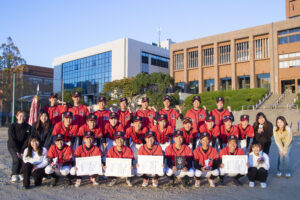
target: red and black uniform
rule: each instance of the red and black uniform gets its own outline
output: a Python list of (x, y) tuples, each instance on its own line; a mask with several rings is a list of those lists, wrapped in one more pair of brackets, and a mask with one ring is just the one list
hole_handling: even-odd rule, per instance
[(168, 110), (163, 109), (158, 112), (159, 115), (163, 114), (167, 116), (167, 121), (169, 126), (170, 125), (172, 129), (176, 129), (176, 119), (181, 118), (181, 119), (183, 118), (182, 114), (180, 114), (175, 110), (171, 108)]
[[(71, 124), (67, 129), (64, 125), (64, 122), (60, 122), (58, 123), (54, 126), (54, 128), (52, 134), (54, 136), (58, 134), (63, 134), (64, 136), (64, 141), (67, 142), (71, 141), (71, 139), (75, 138), (77, 136), (78, 132), (78, 125), (75, 125)], [(73, 140), (72, 142), (74, 142)]]
[(58, 149), (56, 145), (52, 145), (48, 151), (47, 154), (47, 158), (53, 160), (51, 159), (57, 158), (57, 162), (55, 163), (60, 164), (64, 166), (69, 165), (70, 165), (72, 160), (73, 152), (72, 148), (69, 146), (65, 144), (62, 149)]
[(215, 117), (215, 121), (216, 125), (220, 127), (220, 126), (224, 124), (223, 120), (224, 116), (230, 115), (231, 117), (232, 115), (232, 119), (234, 119), (232, 113), (225, 109), (215, 109), (211, 111), (210, 114), (211, 115)]
[[(210, 167), (213, 169), (214, 169), (218, 168), (218, 164), (219, 156), (217, 150), (214, 148), (209, 146), (208, 149), (205, 150), (201, 147), (198, 148), (193, 151), (194, 163), (195, 170), (196, 169), (201, 170), (201, 168), (205, 166), (205, 167)], [(206, 166), (205, 161), (205, 160), (209, 160), (209, 164), (210, 165)]]
[(198, 133), (197, 131), (193, 131), (195, 130), (191, 127), (190, 131), (186, 131), (184, 128), (184, 127), (180, 129), (183, 133), (183, 144), (190, 145), (188, 144), (192, 144), (194, 149), (196, 146), (196, 141), (198, 137)]
[(252, 126), (248, 124), (249, 125), (245, 128), (247, 129), (243, 129), (241, 124), (239, 124), (235, 126), (237, 127), (239, 132), (239, 137), (238, 135), (239, 140), (242, 140), (246, 138), (247, 135), (247, 138), (253, 138), (254, 136), (254, 130), (253, 126)]
[(48, 113), (49, 119), (51, 122), (53, 126), (57, 123), (62, 121), (62, 114), (67, 111), (67, 107), (66, 105), (62, 105), (48, 106), (49, 105), (45, 106), (42, 110)]
[(230, 147), (226, 147), (222, 149), (221, 148), (220, 155), (220, 159), (222, 159), (222, 156), (225, 155), (245, 155), (244, 151), (240, 148), (236, 148), (235, 152), (234, 153), (230, 153), (229, 148)]
[(134, 159), (132, 150), (128, 147), (127, 146), (123, 146), (122, 150), (120, 153), (117, 149), (117, 146), (113, 146), (113, 147), (109, 149), (107, 154), (107, 158), (125, 158)]
[(160, 145), (154, 145), (152, 149), (149, 149), (145, 143), (144, 145), (139, 148), (138, 155), (147, 155), (158, 156), (162, 156), (163, 154), (163, 153), (162, 149)]
[(97, 123), (98, 127), (102, 129), (100, 130), (104, 130), (106, 124), (109, 123), (109, 117), (110, 111), (106, 110), (99, 110), (93, 113), (93, 114), (97, 116), (97, 121), (98, 119)]
[(192, 126), (194, 129), (195, 130), (199, 131), (200, 126), (204, 125), (205, 119), (208, 113), (207, 112), (207, 111), (200, 108), (197, 110), (196, 111), (193, 107), (192, 109), (188, 110), (185, 116), (185, 118), (191, 118), (192, 122)]
[(104, 136), (103, 134), (104, 138), (104, 143), (106, 142), (106, 138), (108, 138), (112, 140), (114, 140), (114, 133), (117, 132), (124, 132), (124, 128), (123, 128), (122, 124), (118, 123), (113, 127), (112, 126), (110, 123), (107, 123), (104, 128), (104, 132), (103, 130)]
[(87, 148), (85, 144), (82, 145), (76, 148), (75, 152), (74, 153), (74, 157), (87, 157), (96, 156), (100, 156), (102, 155), (102, 151), (97, 146), (93, 145), (89, 148)]
[(172, 144), (167, 147), (165, 152), (165, 156), (167, 160), (167, 164), (170, 169), (174, 166), (175, 166), (175, 161), (176, 157), (184, 156), (185, 158), (185, 165), (189, 170), (192, 166), (192, 154), (191, 150), (187, 145), (183, 144), (182, 145), (180, 149), (177, 149), (175, 146), (175, 144)]
[(220, 130), (219, 126), (215, 125), (209, 130), (206, 123), (205, 125), (204, 123), (204, 125), (200, 127), (200, 134), (204, 133), (205, 132), (209, 133), (210, 137), (210, 139), (212, 142), (212, 147), (215, 147), (216, 140), (217, 136), (218, 138), (220, 134)]
[(151, 129), (154, 125), (154, 120), (156, 116), (156, 112), (154, 112), (154, 111), (150, 109), (144, 110), (140, 109), (142, 110), (138, 110), (135, 114), (135, 116), (139, 116), (142, 117), (142, 127), (148, 127), (146, 128)]
[(159, 125), (155, 125), (151, 130), (151, 131), (155, 132), (155, 137), (157, 142), (161, 144), (164, 144), (170, 140), (172, 136), (174, 130), (169, 126), (165, 127), (162, 131), (160, 130)]
[(220, 138), (219, 136), (220, 140), (221, 138), (222, 144), (226, 144), (227, 142), (228, 137), (232, 135), (236, 136), (238, 139), (239, 135), (239, 132), (236, 126), (232, 125), (230, 129), (231, 130), (226, 130), (225, 125), (222, 125), (221, 127), (220, 134)]
[(118, 121), (122, 124), (125, 130), (131, 126), (132, 119), (133, 117), (132, 112), (131, 114), (128, 110), (124, 111), (118, 110), (117, 113), (118, 117)]
[(103, 136), (102, 130), (96, 125), (97, 126), (93, 129), (92, 130), (90, 129), (89, 128), (88, 124), (85, 124), (79, 128), (78, 135), (76, 136), (80, 137), (79, 145), (83, 144), (82, 143), (82, 139), (84, 135), (84, 133), (90, 131), (94, 133), (95, 138), (97, 141), (97, 146), (101, 145), (100, 144), (100, 138), (104, 137)]
[(131, 127), (126, 130), (126, 132), (125, 137), (127, 146), (131, 145), (129, 143), (129, 139), (131, 138), (134, 143), (137, 144), (141, 144), (145, 143), (144, 140), (145, 142), (144, 137), (145, 139), (145, 133), (149, 130), (145, 127), (143, 128), (138, 132), (136, 132), (134, 127)]
[(78, 125), (79, 127), (85, 124), (86, 122), (86, 118), (89, 114), (89, 110), (88, 110), (87, 106), (80, 104), (82, 105), (70, 107), (68, 110), (68, 111), (73, 113), (73, 122), (71, 123)]

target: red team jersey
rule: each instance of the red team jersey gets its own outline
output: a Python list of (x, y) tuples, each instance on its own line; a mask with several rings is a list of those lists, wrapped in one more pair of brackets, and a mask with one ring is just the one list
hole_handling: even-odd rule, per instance
[(72, 124), (67, 128), (65, 127), (63, 122), (60, 122), (56, 124), (53, 129), (52, 134), (52, 135), (63, 134), (64, 136), (64, 140), (65, 142), (69, 142), (71, 138), (71, 136), (76, 137), (78, 133), (78, 125), (72, 125)]
[(184, 138), (183, 144), (184, 144), (188, 145), (192, 143), (192, 140), (197, 138), (198, 137), (198, 133), (196, 130), (195, 132), (193, 128), (191, 128), (189, 133), (187, 133), (187, 131), (183, 128), (179, 129), (183, 132), (183, 140)]
[(235, 137), (239, 137), (239, 132), (236, 126), (232, 125), (229, 131), (226, 130), (225, 125), (223, 125), (221, 126), (220, 135), (221, 140), (222, 138), (222, 143), (225, 144), (227, 143), (227, 138), (232, 135), (237, 136)]
[(75, 106), (72, 107), (68, 109), (68, 111), (73, 113), (73, 122), (71, 123), (78, 125), (79, 127), (85, 124), (86, 122), (86, 118), (89, 114), (89, 110), (88, 110), (87, 106), (81, 104), (81, 105), (75, 107)]
[(205, 164), (205, 160), (210, 160), (208, 166), (211, 167), (213, 166), (213, 162), (219, 159), (219, 156), (217, 150), (214, 148), (209, 146), (207, 151), (206, 153), (204, 152), (202, 147), (200, 147), (194, 150), (193, 152), (194, 160), (197, 160), (201, 166), (206, 166)]
[(159, 111), (159, 114), (165, 114), (167, 117), (168, 121), (168, 125), (170, 125), (172, 129), (175, 129), (176, 127), (176, 119), (179, 118), (180, 115), (179, 114), (176, 110), (169, 108), (171, 109), (167, 110), (163, 109)]
[(125, 130), (131, 126), (131, 123), (132, 115), (128, 110), (124, 111), (118, 110), (117, 113), (119, 122), (122, 124)]
[[(231, 155), (230, 151), (229, 153), (229, 149), (230, 148), (226, 147), (222, 149), (221, 148), (220, 155), (220, 159), (222, 159), (222, 156), (225, 155)], [(236, 148), (236, 149), (233, 155), (245, 155), (244, 151), (240, 148)]]
[(149, 149), (145, 143), (144, 145), (139, 148), (138, 155), (147, 155), (158, 156), (162, 156), (163, 154), (163, 153), (162, 149), (160, 145), (154, 145), (152, 149)]
[(220, 131), (219, 126), (215, 125), (213, 126), (211, 130), (210, 131), (205, 123), (204, 125), (200, 127), (200, 134), (204, 133), (205, 132), (209, 133), (210, 135), (210, 139), (213, 137), (218, 137), (220, 135)]
[(193, 109), (188, 110), (185, 116), (185, 118), (191, 118), (192, 122), (192, 128), (193, 126), (194, 130), (197, 130), (198, 131), (201, 125), (202, 126), (204, 124), (206, 116), (207, 116), (207, 112), (205, 110), (198, 108), (200, 109), (196, 110), (192, 108)]
[(56, 105), (54, 106), (45, 106), (42, 110), (48, 113), (49, 119), (51, 122), (53, 126), (57, 123), (62, 121), (62, 114), (67, 111), (67, 106), (65, 105)]
[(106, 135), (106, 137), (112, 140), (114, 140), (114, 133), (119, 131), (124, 132), (124, 128), (123, 128), (122, 124), (118, 123), (114, 126), (116, 127), (111, 127), (113, 126), (109, 123), (107, 123), (104, 128), (104, 132), (103, 130), (104, 135)]
[(62, 164), (67, 162), (71, 162), (73, 154), (73, 151), (71, 147), (65, 144), (61, 150), (58, 149), (56, 145), (52, 145), (48, 151), (47, 154), (47, 158), (52, 159), (57, 158), (57, 164)]
[[(187, 158), (191, 158), (192, 157), (192, 153), (190, 148), (187, 145), (183, 144), (182, 143), (181, 149), (178, 150), (175, 146), (175, 144), (173, 144), (169, 145), (166, 149), (165, 153), (165, 157), (170, 158), (171, 158), (172, 162), (172, 166), (175, 166), (175, 157), (184, 156)], [(185, 165), (187, 165), (187, 159), (185, 159)]]
[(247, 129), (243, 129), (241, 124), (236, 125), (237, 129), (238, 127), (239, 135), (239, 140), (241, 140), (245, 139), (246, 135), (249, 138), (253, 138), (254, 136), (254, 130), (253, 126), (252, 126), (248, 124), (249, 125), (245, 128)]
[(149, 130), (145, 127), (143, 128), (137, 133), (135, 132), (135, 128), (133, 127), (131, 127), (126, 130), (125, 138), (127, 139), (131, 138), (134, 143), (137, 144), (142, 144), (143, 142), (143, 140), (145, 136), (145, 133)]
[(211, 115), (215, 117), (215, 122), (217, 126), (220, 126), (224, 124), (223, 121), (224, 116), (231, 115), (231, 114), (228, 110), (224, 109), (222, 109), (224, 110), (220, 112), (220, 111), (217, 110), (219, 109), (215, 109), (211, 111), (210, 114)]
[(96, 139), (97, 138), (101, 138), (103, 135), (102, 130), (96, 126), (93, 130), (90, 130), (88, 124), (85, 124), (79, 128), (78, 134), (77, 136), (83, 137), (85, 132), (86, 132), (90, 131), (94, 133)]
[(101, 156), (102, 154), (101, 150), (96, 146), (94, 144), (88, 151), (86, 148), (84, 144), (80, 146), (76, 148), (76, 149), (74, 153), (74, 157), (86, 157), (97, 156)]
[(109, 123), (109, 117), (110, 111), (106, 110), (99, 110), (93, 113), (93, 114), (97, 116), (97, 121), (98, 119), (97, 123), (98, 127), (102, 129), (100, 130), (104, 130), (106, 124)]
[(173, 128), (172, 130), (171, 126), (168, 126), (163, 129), (163, 131), (160, 130), (159, 125), (155, 125), (151, 130), (151, 131), (155, 132), (155, 137), (157, 142), (161, 144), (164, 144), (170, 140), (168, 139), (172, 136), (173, 132)]
[(113, 147), (109, 149), (107, 154), (107, 158), (125, 158), (134, 159), (132, 150), (128, 147), (127, 146), (123, 146), (123, 148), (121, 152), (120, 153), (117, 149), (117, 146), (113, 146)]
[(139, 110), (135, 113), (135, 116), (140, 116), (142, 119), (142, 126), (144, 127), (148, 127), (146, 128), (151, 129), (154, 125), (154, 119), (156, 115), (156, 113), (152, 110), (149, 109), (145, 110), (141, 110), (143, 109)]

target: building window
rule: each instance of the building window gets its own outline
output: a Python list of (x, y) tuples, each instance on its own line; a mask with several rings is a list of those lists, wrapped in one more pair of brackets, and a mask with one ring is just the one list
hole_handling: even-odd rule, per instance
[(178, 54), (175, 54), (174, 57), (174, 70), (179, 70), (184, 69), (184, 54), (182, 53)]
[(149, 60), (149, 54), (145, 52), (143, 52), (141, 53), (142, 63), (147, 64), (148, 64)]
[(197, 68), (198, 66), (198, 51), (190, 51), (192, 52), (188, 52), (188, 68)]
[(255, 59), (261, 59), (268, 58), (269, 56), (269, 42), (268, 38), (264, 38), (260, 39), (254, 40)]
[(250, 88), (250, 76), (248, 75), (246, 76), (240, 76), (238, 77), (239, 89), (245, 89)]
[(247, 41), (248, 42), (244, 42), (236, 43), (236, 60), (237, 62), (241, 62), (248, 61), (249, 59), (249, 42)]
[(184, 92), (184, 88), (185, 84), (184, 82), (179, 82), (175, 84), (175, 88), (176, 92)]
[[(279, 36), (278, 41), (279, 45), (285, 44), (289, 43), (300, 42), (300, 36), (299, 31), (300, 33), (300, 28), (296, 28), (287, 30), (279, 31), (278, 34)], [(287, 34), (289, 34), (288, 36), (284, 36)]]
[(257, 87), (260, 88), (264, 88), (268, 90), (270, 90), (270, 73), (267, 73), (263, 74), (257, 74)]
[(219, 63), (220, 64), (225, 64), (230, 63), (230, 54), (231, 50), (230, 45), (226, 45), (218, 47)]
[(227, 77), (229, 78), (222, 78), (220, 79), (221, 85), (221, 90), (231, 90), (232, 88), (232, 81), (231, 77)]
[(197, 89), (199, 89), (198, 82), (199, 81), (192, 81), (190, 82), (189, 83), (189, 89), (190, 93), (195, 94), (197, 94), (199, 90)]
[(295, 60), (283, 61), (282, 60), (279, 64), (279, 68), (285, 68), (296, 67), (300, 67), (300, 59)]
[(154, 65), (159, 67), (168, 68), (168, 65), (169, 59), (164, 57), (155, 55), (151, 55), (151, 65)]
[(202, 50), (203, 56), (202, 56), (203, 58), (203, 66), (209, 66), (214, 64), (214, 48), (206, 48), (208, 49), (204, 49)]
[(210, 91), (214, 91), (214, 87), (215, 83), (214, 85), (214, 79), (206, 79), (208, 80), (204, 80), (204, 91), (209, 92)]
[(285, 59), (297, 57), (300, 57), (300, 52), (298, 52), (294, 53), (284, 54), (279, 55), (279, 59)]

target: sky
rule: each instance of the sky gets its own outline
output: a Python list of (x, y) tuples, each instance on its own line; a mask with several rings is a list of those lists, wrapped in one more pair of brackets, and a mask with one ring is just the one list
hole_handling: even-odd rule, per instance
[(111, 41), (126, 37), (148, 43), (158, 42), (158, 27), (160, 26), (162, 30), (161, 35), (161, 41), (170, 38), (176, 42), (180, 42), (217, 34), (270, 23), (278, 21), (285, 20), (285, 0), (147, 0), (35, 0), (0, 0), (0, 44), (6, 42), (8, 36), (12, 37), (14, 42), (21, 52), (22, 57), (26, 60), (27, 64), (48, 67), (52, 67), (53, 58)]

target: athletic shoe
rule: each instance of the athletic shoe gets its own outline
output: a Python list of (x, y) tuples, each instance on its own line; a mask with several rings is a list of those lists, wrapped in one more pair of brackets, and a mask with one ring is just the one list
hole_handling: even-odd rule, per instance
[(24, 177), (23, 174), (19, 174), (21, 175), (18, 175), (20, 181), (23, 181)]
[(81, 183), (81, 179), (77, 179), (74, 186), (76, 187), (80, 187)]
[(278, 171), (276, 175), (277, 177), (281, 177), (282, 175), (282, 173)]
[(142, 187), (147, 187), (149, 183), (149, 179), (143, 179)]
[(208, 179), (208, 184), (209, 182), (210, 187), (215, 187), (215, 185), (212, 179)]
[(200, 187), (200, 180), (195, 180), (195, 187), (198, 188)]
[(17, 175), (12, 175), (11, 180), (13, 182), (17, 182), (19, 178)]
[(115, 186), (115, 184), (117, 181), (118, 180), (114, 178), (114, 180), (113, 178), (109, 184), (109, 185), (111, 188), (114, 184)]
[(249, 183), (249, 187), (251, 187), (251, 188), (255, 187), (255, 182), (250, 181)]
[(158, 186), (158, 179), (153, 179), (152, 182), (153, 187), (157, 188)]
[(99, 184), (96, 180), (95, 178), (91, 177), (90, 176), (90, 180), (94, 186), (98, 186)]
[(291, 173), (286, 173), (285, 176), (287, 178), (291, 178)]
[(236, 186), (241, 186), (242, 184), (240, 180), (236, 178), (234, 178), (233, 181)]
[(126, 182), (129, 187), (132, 187), (133, 186), (130, 180), (131, 179), (126, 179)]
[(266, 188), (267, 186), (268, 185), (264, 182), (261, 182), (260, 184), (261, 188)]

